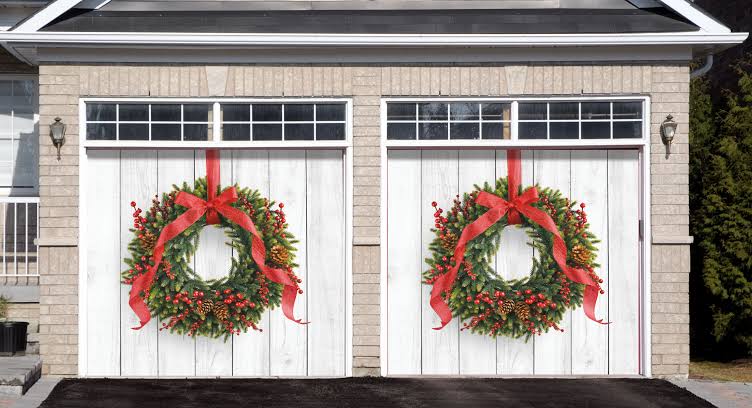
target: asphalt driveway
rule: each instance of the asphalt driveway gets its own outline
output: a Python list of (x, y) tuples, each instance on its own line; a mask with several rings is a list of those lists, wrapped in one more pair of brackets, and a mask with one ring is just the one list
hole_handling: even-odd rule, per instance
[(579, 407), (695, 408), (714, 406), (692, 394), (666, 381), (639, 379), (490, 379), (470, 378), (466, 379), (386, 378), (349, 378), (345, 379), (291, 379), (153, 380), (71, 379), (61, 381), (41, 406), (45, 408), (83, 407), (90, 408), (137, 408), (176, 407), (183, 408), (232, 407), (454, 407)]

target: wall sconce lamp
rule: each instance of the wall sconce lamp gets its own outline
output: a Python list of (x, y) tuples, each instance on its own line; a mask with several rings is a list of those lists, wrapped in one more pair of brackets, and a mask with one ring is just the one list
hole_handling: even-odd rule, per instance
[(662, 140), (666, 148), (666, 159), (668, 159), (670, 155), (670, 148), (674, 138), (678, 125), (673, 119), (673, 117), (670, 113), (666, 118), (666, 119), (661, 125), (661, 134)]
[(50, 125), (50, 136), (53, 144), (57, 150), (57, 161), (61, 160), (60, 149), (64, 145), (65, 141), (65, 137), (66, 125), (61, 122), (61, 117), (56, 117), (55, 122)]

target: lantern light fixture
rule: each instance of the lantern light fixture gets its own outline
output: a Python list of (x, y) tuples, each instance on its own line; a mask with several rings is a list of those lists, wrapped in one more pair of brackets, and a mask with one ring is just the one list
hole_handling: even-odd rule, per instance
[(666, 148), (666, 158), (668, 159), (670, 155), (670, 148), (675, 136), (678, 125), (671, 114), (669, 114), (660, 126), (662, 140)]
[(50, 125), (50, 135), (52, 142), (54, 146), (57, 150), (57, 161), (61, 160), (60, 149), (64, 145), (65, 141), (65, 137), (66, 125), (62, 122), (60, 117), (56, 117), (55, 122)]

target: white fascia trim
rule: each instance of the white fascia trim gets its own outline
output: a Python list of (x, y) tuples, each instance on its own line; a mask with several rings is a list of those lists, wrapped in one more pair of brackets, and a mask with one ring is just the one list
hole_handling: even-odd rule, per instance
[(310, 46), (369, 47), (416, 47), (469, 46), (501, 47), (588, 46), (657, 45), (696, 45), (735, 44), (743, 42), (749, 33), (720, 33), (694, 32), (623, 34), (553, 34), (519, 35), (500, 34), (488, 35), (424, 34), (405, 35), (399, 34), (319, 34), (315, 35), (299, 34), (238, 34), (216, 33), (199, 34), (183, 33), (145, 33), (61, 32), (19, 32), (15, 30), (10, 32), (0, 32), (0, 42), (9, 42), (17, 44), (92, 45), (100, 44), (129, 46), (140, 45), (163, 46), (268, 46), (287, 47)]
[(716, 20), (710, 17), (685, 0), (660, 0), (665, 6), (673, 10), (701, 28), (703, 31), (713, 33), (731, 33), (730, 29)]
[(14, 32), (25, 33), (31, 33), (36, 32), (72, 8), (79, 4), (82, 0), (57, 0), (52, 2), (22, 23), (12, 31)]

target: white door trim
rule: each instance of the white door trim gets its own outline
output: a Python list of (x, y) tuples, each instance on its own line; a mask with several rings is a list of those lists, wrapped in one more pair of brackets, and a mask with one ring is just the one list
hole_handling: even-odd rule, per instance
[[(150, 149), (165, 148), (198, 149), (205, 148), (271, 149), (275, 148), (300, 149), (320, 149), (325, 148), (342, 150), (344, 155), (345, 219), (345, 300), (345, 376), (352, 377), (353, 359), (353, 267), (352, 263), (353, 235), (353, 103), (351, 98), (218, 98), (211, 99), (199, 98), (79, 98), (79, 174), (78, 179), (79, 189), (78, 204), (79, 214), (78, 237), (78, 254), (79, 258), (78, 273), (78, 377), (87, 377), (87, 310), (87, 281), (86, 277), (87, 265), (86, 253), (87, 237), (85, 231), (86, 226), (83, 221), (87, 212), (86, 194), (88, 190), (86, 183), (87, 149), (93, 148), (116, 149), (146, 148)], [(207, 101), (220, 102), (271, 102), (293, 101), (298, 103), (335, 102), (346, 102), (346, 136), (345, 141), (324, 146), (321, 141), (307, 141), (303, 143), (279, 142), (265, 144), (257, 142), (180, 142), (179, 146), (165, 145), (159, 147), (148, 141), (137, 144), (118, 142), (107, 144), (85, 143), (86, 133), (86, 102), (91, 101), (133, 102), (138, 101), (163, 102), (190, 102)], [(214, 114), (214, 129), (218, 129), (219, 117)]]
[[(652, 378), (651, 361), (651, 257), (651, 220), (650, 215), (651, 193), (650, 185), (651, 119), (651, 97), (642, 95), (635, 96), (563, 97), (479, 98), (411, 98), (405, 97), (380, 99), (380, 189), (381, 193), (380, 206), (380, 308), (380, 368), (382, 376), (389, 376), (388, 363), (388, 323), (387, 319), (388, 295), (388, 252), (388, 235), (387, 231), (388, 203), (387, 191), (388, 185), (388, 151), (399, 149), (435, 149), (439, 148), (460, 149), (480, 149), (484, 148), (505, 149), (571, 149), (582, 148), (607, 150), (621, 148), (631, 148), (639, 151), (640, 188), (641, 200), (639, 212), (642, 224), (642, 234), (640, 238), (640, 266), (641, 278), (639, 340), (640, 349), (639, 362), (639, 375)], [(623, 100), (643, 100), (643, 138), (625, 141), (613, 140), (588, 141), (580, 140), (549, 140), (533, 141), (517, 139), (515, 106), (512, 107), (512, 140), (469, 140), (437, 141), (388, 141), (386, 133), (387, 125), (387, 103), (394, 101), (421, 102), (454, 101), (506, 101), (514, 103), (519, 100), (562, 101)]]

